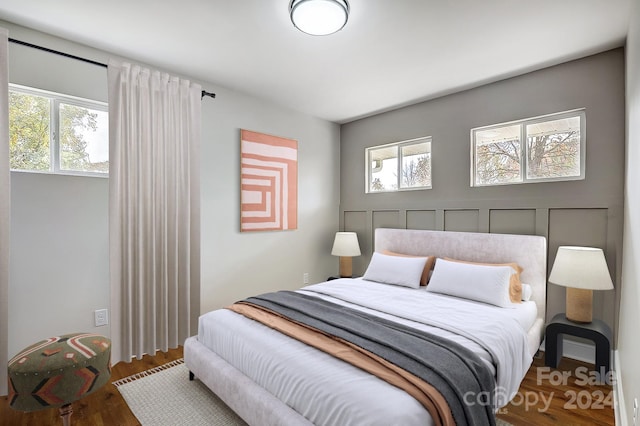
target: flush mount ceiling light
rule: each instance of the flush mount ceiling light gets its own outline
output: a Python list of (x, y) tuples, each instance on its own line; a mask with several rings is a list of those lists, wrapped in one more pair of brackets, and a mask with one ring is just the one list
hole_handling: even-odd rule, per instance
[(348, 19), (349, 11), (349, 3), (345, 0), (292, 0), (289, 7), (291, 20), (296, 28), (305, 33), (312, 35), (328, 35), (336, 32), (343, 28)]

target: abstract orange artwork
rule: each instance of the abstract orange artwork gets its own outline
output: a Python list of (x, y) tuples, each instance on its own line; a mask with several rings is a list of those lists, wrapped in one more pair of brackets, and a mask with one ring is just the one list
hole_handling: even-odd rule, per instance
[(297, 140), (273, 136), (241, 129), (241, 231), (255, 231), (288, 230), (297, 229)]

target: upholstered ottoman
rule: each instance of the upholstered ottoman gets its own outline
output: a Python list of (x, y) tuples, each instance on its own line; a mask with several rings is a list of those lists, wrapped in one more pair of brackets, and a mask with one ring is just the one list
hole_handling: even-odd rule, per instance
[(78, 333), (53, 337), (37, 343), (23, 350), (8, 362), (9, 405), (16, 410), (28, 412), (54, 407), (59, 408), (64, 425), (69, 425), (72, 412), (71, 403), (95, 391), (108, 382), (110, 378), (110, 358), (111, 344), (109, 339), (101, 335), (84, 333)]

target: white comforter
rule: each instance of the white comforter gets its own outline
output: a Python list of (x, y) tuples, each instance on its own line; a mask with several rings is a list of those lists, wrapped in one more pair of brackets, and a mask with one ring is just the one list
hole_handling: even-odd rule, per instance
[[(206, 313), (200, 319), (198, 340), (253, 380), (293, 408), (315, 424), (336, 425), (391, 425), (421, 425), (432, 424), (432, 420), (422, 405), (403, 391), (355, 367), (235, 313), (223, 309)], [(323, 298), (441, 335), (464, 345), (479, 355), (496, 375), (498, 390), (499, 405), (504, 405), (516, 392), (532, 361), (528, 350), (526, 331), (536, 313), (526, 304), (515, 309), (505, 309), (432, 293), (360, 280), (339, 279), (302, 288), (301, 292)]]

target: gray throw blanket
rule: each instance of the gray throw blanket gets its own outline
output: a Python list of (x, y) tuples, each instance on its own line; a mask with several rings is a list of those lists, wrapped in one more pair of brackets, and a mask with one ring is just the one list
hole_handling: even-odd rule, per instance
[[(421, 331), (321, 299), (290, 291), (281, 291), (248, 298), (246, 302), (266, 308), (292, 320), (346, 340), (386, 360), (411, 373), (435, 387), (443, 396), (448, 403), (457, 425), (495, 425), (494, 405), (492, 399), (496, 380), (478, 356), (466, 348), (445, 338)], [(484, 396), (484, 400), (477, 396)]]

